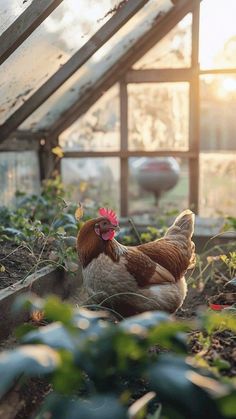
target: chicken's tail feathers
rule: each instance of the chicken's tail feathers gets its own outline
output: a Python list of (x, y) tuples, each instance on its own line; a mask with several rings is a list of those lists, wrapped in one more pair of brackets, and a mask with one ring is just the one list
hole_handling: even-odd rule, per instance
[(167, 231), (165, 235), (166, 238), (171, 239), (178, 242), (178, 246), (182, 247), (183, 250), (189, 260), (189, 264), (188, 268), (194, 267), (196, 259), (195, 252), (195, 245), (191, 240), (193, 235), (194, 229), (195, 214), (191, 210), (187, 209), (178, 216), (175, 221)]
[(172, 225), (167, 231), (166, 236), (170, 236), (178, 234), (184, 235), (187, 238), (191, 238), (193, 234), (194, 228), (194, 224), (195, 216), (193, 212), (191, 210), (187, 209), (180, 214)]

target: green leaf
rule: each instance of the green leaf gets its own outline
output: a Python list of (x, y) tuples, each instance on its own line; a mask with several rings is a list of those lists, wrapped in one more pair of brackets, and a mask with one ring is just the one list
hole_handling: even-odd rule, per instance
[(118, 326), (121, 329), (127, 332), (137, 335), (141, 335), (146, 334), (147, 331), (152, 328), (156, 327), (158, 324), (168, 322), (171, 318), (166, 314), (162, 312), (155, 311), (153, 312), (146, 312), (140, 315), (137, 315), (129, 318), (120, 322)]
[(68, 236), (70, 237), (66, 237), (62, 238), (63, 243), (67, 246), (70, 247), (75, 248), (76, 244), (76, 237), (72, 236)]
[(210, 335), (215, 331), (213, 330), (222, 331), (228, 329), (232, 330), (232, 331), (236, 332), (236, 327), (235, 316), (229, 312), (225, 310), (224, 311), (219, 313), (211, 312), (207, 312), (203, 314), (201, 318), (202, 322), (202, 325), (207, 331)]
[(151, 390), (155, 390), (163, 406), (173, 408), (184, 417), (194, 419), (198, 419), (201, 417), (203, 412), (208, 419), (222, 419), (214, 401), (213, 400), (206, 391), (194, 384), (188, 379), (188, 375), (193, 369), (181, 358), (173, 355), (159, 355), (157, 364), (153, 367), (149, 368), (148, 375)]
[(231, 368), (231, 366), (229, 362), (219, 357), (219, 358), (214, 359), (212, 363), (212, 366), (215, 366), (219, 371), (227, 369), (225, 370), (227, 370)]
[(68, 330), (59, 322), (54, 322), (54, 323), (30, 332), (21, 339), (22, 343), (27, 344), (38, 343), (42, 343), (56, 349), (60, 348), (68, 350), (73, 352), (75, 348), (76, 340)]
[(38, 329), (37, 326), (34, 325), (29, 323), (26, 323), (17, 327), (14, 333), (18, 340), (19, 339), (20, 339), (28, 333), (30, 332)]
[(6, 393), (11, 387), (15, 380), (16, 380), (23, 374), (30, 376), (35, 376), (39, 374), (48, 374), (52, 372), (59, 366), (60, 362), (60, 358), (57, 352), (50, 348), (44, 345), (26, 345), (11, 351), (5, 351), (0, 354), (0, 397)]
[(170, 349), (181, 352), (186, 352), (187, 347), (186, 340), (186, 334), (183, 332), (189, 332), (190, 326), (182, 322), (178, 322), (168, 321), (170, 322), (158, 324), (154, 329), (149, 332), (149, 342), (153, 345), (157, 344), (168, 349)]
[(224, 417), (225, 418), (235, 419), (236, 409), (236, 390), (231, 390), (233, 391), (229, 394), (217, 400), (217, 402)]
[(80, 331), (80, 333), (83, 333), (83, 336), (97, 338), (102, 335), (104, 335), (104, 333), (108, 328), (112, 326), (112, 324), (104, 321), (107, 317), (107, 313), (103, 311), (93, 311), (85, 309), (80, 309), (74, 313), (73, 318), (73, 323)]
[(65, 350), (60, 350), (61, 363), (58, 369), (54, 373), (52, 379), (53, 389), (61, 394), (67, 395), (77, 393), (83, 383), (84, 379), (84, 372), (79, 368), (75, 366), (73, 353)]
[(70, 304), (63, 302), (58, 298), (55, 296), (51, 296), (46, 299), (44, 306), (44, 309), (45, 317), (51, 321), (60, 321), (65, 324), (71, 324), (73, 313), (72, 307)]
[(24, 234), (19, 230), (15, 228), (6, 227), (5, 229), (4, 227), (4, 233), (8, 236), (13, 237), (18, 236), (16, 237), (22, 240), (25, 240), (26, 238)]
[(49, 396), (44, 405), (42, 410), (36, 417), (36, 419), (45, 419), (46, 411), (51, 419), (128, 419), (128, 416), (124, 407), (120, 403), (118, 399), (113, 396), (109, 395), (100, 396), (96, 396), (86, 400), (72, 399), (68, 397), (59, 396), (59, 395), (54, 394)]

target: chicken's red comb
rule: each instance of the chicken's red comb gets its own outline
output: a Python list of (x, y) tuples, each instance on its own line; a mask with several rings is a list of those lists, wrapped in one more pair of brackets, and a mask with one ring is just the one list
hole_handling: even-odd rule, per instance
[(118, 218), (116, 214), (113, 210), (106, 208), (100, 208), (99, 211), (99, 215), (103, 216), (101, 217), (105, 217), (114, 225), (118, 225), (119, 221), (118, 223)]

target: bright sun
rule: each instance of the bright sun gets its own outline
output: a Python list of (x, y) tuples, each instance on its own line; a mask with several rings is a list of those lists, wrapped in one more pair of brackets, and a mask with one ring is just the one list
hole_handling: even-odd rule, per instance
[(228, 77), (225, 77), (222, 84), (224, 89), (226, 90), (224, 91), (231, 93), (231, 92), (235, 92), (236, 90), (236, 79)]
[(217, 91), (215, 92), (219, 98), (224, 99), (228, 99), (233, 93), (235, 96), (236, 90), (236, 79), (232, 77), (226, 76), (224, 76), (219, 80), (218, 87)]

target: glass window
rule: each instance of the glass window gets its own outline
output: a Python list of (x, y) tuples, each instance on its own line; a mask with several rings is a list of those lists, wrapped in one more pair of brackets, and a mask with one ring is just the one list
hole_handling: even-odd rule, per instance
[(0, 9), (1, 13), (0, 26), (0, 35), (9, 27), (32, 2), (33, 0), (20, 1), (18, 0), (0, 0)]
[(119, 85), (114, 85), (111, 89), (104, 94), (88, 111), (65, 131), (60, 135), (60, 145), (64, 150), (73, 151), (79, 150), (84, 151), (115, 151), (119, 150), (120, 140), (120, 126), (119, 103)]
[(203, 150), (236, 150), (236, 143), (235, 139), (236, 127), (236, 74), (227, 74), (223, 75), (208, 75), (201, 78), (201, 100), (200, 104), (201, 108), (200, 130), (201, 148)]
[(177, 68), (190, 67), (191, 63), (191, 38), (192, 16), (193, 15), (189, 14), (180, 22), (159, 42), (142, 57), (133, 67), (135, 69), (144, 69)]
[(200, 203), (199, 207), (200, 211), (200, 215), (206, 217), (223, 216), (227, 215), (235, 217), (236, 199), (235, 189), (236, 181), (236, 153), (213, 153), (200, 153), (200, 194), (199, 192)]
[(236, 9), (236, 0), (203, 0), (201, 4), (200, 31), (200, 64), (202, 69), (229, 67), (236, 68), (236, 27), (235, 23)]
[(80, 100), (80, 99), (86, 92), (90, 92), (93, 88), (96, 82), (104, 76), (124, 55), (131, 48), (134, 43), (150, 30), (153, 25), (156, 24), (156, 18), (161, 13), (165, 13), (173, 7), (173, 3), (169, 0), (149, 0), (149, 2), (132, 18), (101, 48), (90, 58), (84, 66), (80, 69), (36, 111), (21, 125), (20, 129), (31, 129), (35, 130), (48, 129), (57, 121), (64, 112)]
[(14, 204), (15, 199), (15, 195), (17, 191), (24, 192), (28, 194), (32, 194), (39, 193), (40, 189), (39, 174), (39, 165), (37, 153), (33, 151), (27, 151), (23, 152), (0, 152), (0, 171), (1, 205)]
[(186, 150), (188, 146), (189, 103), (189, 83), (168, 83), (152, 84), (147, 84), (132, 84), (128, 85), (129, 103), (129, 146), (130, 150), (146, 150), (171, 149)]
[(70, 188), (71, 198), (76, 202), (81, 202), (89, 206), (98, 207), (107, 206), (112, 208), (119, 212), (120, 202), (120, 166), (118, 158), (83, 158), (79, 159), (75, 158), (64, 158), (61, 163), (62, 177), (63, 182)]
[[(115, 0), (79, 0), (67, 0), (59, 5), (31, 35), (24, 42), (1, 66), (0, 71), (0, 125), (15, 111), (80, 48), (85, 44), (88, 39), (110, 18), (110, 14), (105, 16), (107, 11), (115, 4)], [(23, 3), (19, 1), (16, 3)]]
[(189, 183), (188, 161), (181, 159), (176, 159), (172, 157), (161, 157), (149, 158), (144, 157), (140, 158), (129, 158), (129, 171), (130, 175), (129, 182), (129, 211), (131, 215), (137, 215), (147, 213), (151, 215), (164, 214), (170, 211), (177, 210), (179, 211), (188, 208)]

